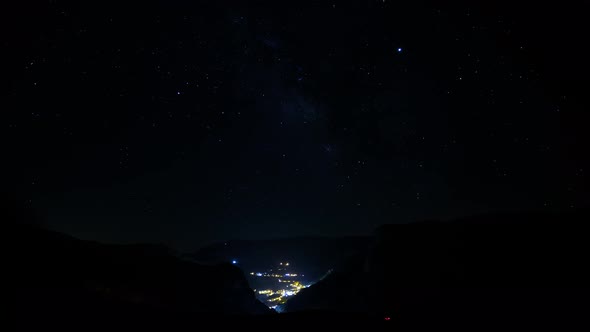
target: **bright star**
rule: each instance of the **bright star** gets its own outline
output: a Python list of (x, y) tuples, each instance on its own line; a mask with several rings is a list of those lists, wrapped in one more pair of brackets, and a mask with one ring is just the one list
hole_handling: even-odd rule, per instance
[(398, 48), (397, 51), (399, 53), (403, 52), (402, 51), (402, 48)]

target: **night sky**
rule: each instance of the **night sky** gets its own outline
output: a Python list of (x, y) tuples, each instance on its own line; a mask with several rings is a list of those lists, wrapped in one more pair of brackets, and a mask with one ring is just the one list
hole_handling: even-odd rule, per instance
[(445, 219), (486, 212), (524, 210), (570, 210), (589, 206), (587, 149), (589, 53), (585, 12), (576, 6), (502, 1), (484, 5), (465, 2), (368, 0), (364, 1), (162, 1), (131, 3), (56, 1), (17, 2), (2, 11), (1, 118), (3, 145), (3, 190), (45, 226), (86, 239), (114, 242), (160, 242), (188, 250), (209, 242), (235, 238), (251, 239), (303, 235), (369, 235), (379, 224), (408, 222), (429, 218)]

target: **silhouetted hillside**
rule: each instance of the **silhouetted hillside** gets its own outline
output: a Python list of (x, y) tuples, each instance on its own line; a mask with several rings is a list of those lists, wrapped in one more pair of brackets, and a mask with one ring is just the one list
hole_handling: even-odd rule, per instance
[(204, 313), (230, 315), (259, 314), (273, 312), (256, 300), (241, 270), (230, 264), (205, 266), (182, 260), (169, 253), (167, 248), (154, 245), (107, 245), (79, 240), (59, 233), (23, 226), (14, 226), (3, 234), (3, 242), (8, 245), (8, 260), (2, 264), (4, 273), (7, 277), (8, 305), (15, 314), (35, 317), (39, 315), (87, 315), (94, 313), (106, 318), (115, 315), (128, 315), (134, 312), (151, 313)]
[(354, 254), (365, 249), (370, 242), (370, 238), (358, 236), (359, 237), (300, 237), (265, 240), (234, 240), (210, 245), (200, 249), (189, 257), (199, 262), (215, 263), (237, 261), (239, 265), (248, 271), (264, 271), (269, 267), (277, 265), (280, 261), (288, 261), (295, 265), (298, 271), (303, 271), (310, 282), (316, 280), (325, 274), (328, 270), (333, 268), (342, 261)]
[(377, 230), (374, 243), (368, 254), (351, 259), (346, 267), (335, 271), (325, 279), (300, 293), (286, 304), (285, 311), (316, 310), (329, 310), (359, 312), (394, 318), (405, 328), (416, 329), (449, 326), (466, 328), (472, 324), (478, 328), (513, 322), (523, 324), (523, 328), (553, 323), (561, 327), (579, 322), (588, 308), (590, 274), (586, 265), (590, 248), (587, 224), (590, 220), (588, 211), (564, 214), (545, 214), (527, 213), (487, 215), (446, 222), (433, 221), (400, 225), (384, 225)]

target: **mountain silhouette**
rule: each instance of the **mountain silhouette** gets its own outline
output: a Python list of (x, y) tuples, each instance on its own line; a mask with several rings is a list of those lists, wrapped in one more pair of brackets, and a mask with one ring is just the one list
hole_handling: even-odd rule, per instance
[(586, 266), (590, 245), (588, 241), (588, 210), (569, 213), (510, 213), (479, 216), (449, 221), (431, 221), (399, 225), (384, 225), (376, 230), (374, 242), (368, 251), (353, 258), (316, 284), (304, 290), (285, 304), (284, 311), (291, 312), (318, 310), (344, 312), (361, 312), (394, 320), (405, 330), (449, 327), (458, 329), (504, 327), (556, 326), (562, 328), (576, 325), (589, 307), (588, 302), (590, 273)]
[(80, 240), (63, 234), (34, 227), (21, 225), (10, 227), (9, 231), (4, 233), (4, 244), (8, 244), (10, 252), (4, 264), (4, 270), (9, 282), (9, 306), (15, 314), (32, 314), (59, 315), (63, 313), (84, 315), (97, 311), (105, 316), (123, 314), (130, 312), (168, 312), (231, 315), (264, 314), (273, 312), (256, 299), (240, 269), (230, 264), (202, 265), (177, 258), (166, 247), (157, 245), (110, 245)]

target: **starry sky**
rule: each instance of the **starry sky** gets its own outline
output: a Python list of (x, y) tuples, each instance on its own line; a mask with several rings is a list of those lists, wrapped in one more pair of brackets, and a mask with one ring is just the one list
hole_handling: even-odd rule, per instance
[(157, 1), (133, 5), (107, 1), (87, 2), (51, 0), (14, 4), (2, 13), (3, 49), (1, 97), (4, 193), (45, 226), (86, 239), (114, 242), (160, 242), (188, 250), (209, 242), (235, 238), (253, 239), (302, 235), (366, 235), (382, 223), (403, 223), (430, 218), (444, 219), (480, 213), (521, 210), (570, 210), (589, 206), (587, 141), (589, 69), (583, 11), (575, 5), (499, 1), (485, 5), (465, 2), (367, 0), (361, 1)]

